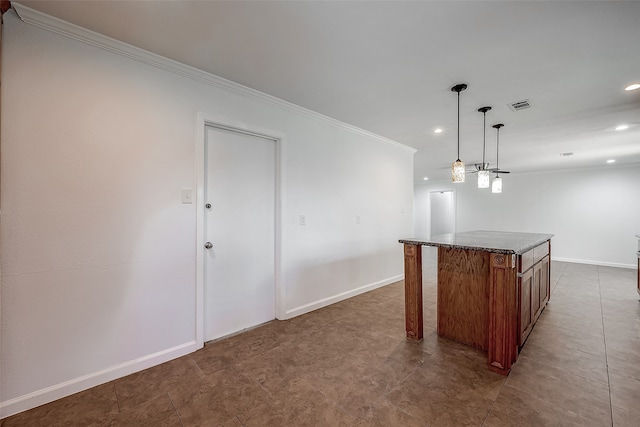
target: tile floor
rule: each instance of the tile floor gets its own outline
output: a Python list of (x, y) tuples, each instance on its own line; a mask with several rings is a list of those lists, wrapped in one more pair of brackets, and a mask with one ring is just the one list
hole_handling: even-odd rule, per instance
[(424, 263), (425, 340), (419, 344), (404, 339), (403, 306), (403, 284), (399, 282), (287, 321), (276, 321), (228, 339), (206, 345), (204, 349), (184, 357), (5, 419), (1, 427), (22, 426), (377, 426), (640, 426), (640, 301), (635, 289), (636, 270), (552, 262), (552, 297), (508, 378), (487, 371), (484, 353), (436, 336), (435, 250), (426, 247)]

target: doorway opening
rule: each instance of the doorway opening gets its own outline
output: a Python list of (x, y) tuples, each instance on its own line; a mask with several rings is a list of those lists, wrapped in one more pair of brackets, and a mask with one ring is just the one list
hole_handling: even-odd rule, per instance
[(455, 233), (456, 225), (456, 217), (455, 194), (453, 190), (448, 190), (444, 191), (433, 191), (429, 193), (430, 219), (430, 237), (441, 234)]

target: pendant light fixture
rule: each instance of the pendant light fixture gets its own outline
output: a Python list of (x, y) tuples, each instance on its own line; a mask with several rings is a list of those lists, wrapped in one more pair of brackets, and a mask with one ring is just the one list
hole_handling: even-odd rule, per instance
[(487, 169), (487, 165), (485, 162), (486, 135), (486, 113), (491, 110), (491, 106), (487, 106), (478, 109), (478, 111), (483, 113), (483, 152), (482, 163), (477, 173), (478, 175), (478, 188), (489, 188), (490, 180), (490, 173)]
[(452, 87), (450, 91), (457, 92), (458, 96), (458, 100), (457, 102), (458, 106), (457, 119), (457, 159), (452, 165), (452, 179), (453, 183), (460, 183), (465, 181), (465, 167), (464, 163), (460, 159), (460, 92), (467, 88), (467, 84), (459, 84)]
[(499, 169), (499, 134), (500, 130), (505, 124), (496, 124), (496, 125), (491, 126), (497, 130), (496, 139), (497, 143), (496, 144), (496, 176), (493, 181), (492, 186), (492, 193), (502, 193), (502, 179), (499, 175), (500, 170)]

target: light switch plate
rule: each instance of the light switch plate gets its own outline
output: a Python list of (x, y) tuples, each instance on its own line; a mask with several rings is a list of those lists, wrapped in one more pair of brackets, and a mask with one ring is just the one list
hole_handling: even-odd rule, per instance
[(192, 204), (193, 202), (193, 190), (190, 188), (185, 188), (181, 189), (181, 200), (183, 204)]

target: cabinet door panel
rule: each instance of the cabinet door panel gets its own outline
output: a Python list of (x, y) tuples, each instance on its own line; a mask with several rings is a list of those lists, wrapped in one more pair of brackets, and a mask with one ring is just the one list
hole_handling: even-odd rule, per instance
[(548, 255), (541, 261), (541, 274), (540, 291), (540, 295), (541, 309), (545, 307), (549, 299), (550, 293), (550, 260)]
[(519, 298), (518, 321), (518, 328), (519, 336), (518, 345), (521, 346), (523, 344), (531, 330), (533, 317), (532, 318), (531, 305), (531, 301), (533, 277), (533, 270), (529, 268), (518, 280)]
[(531, 310), (533, 318), (533, 322), (538, 317), (541, 311), (541, 295), (542, 263), (536, 263), (533, 268), (533, 277), (531, 293)]

